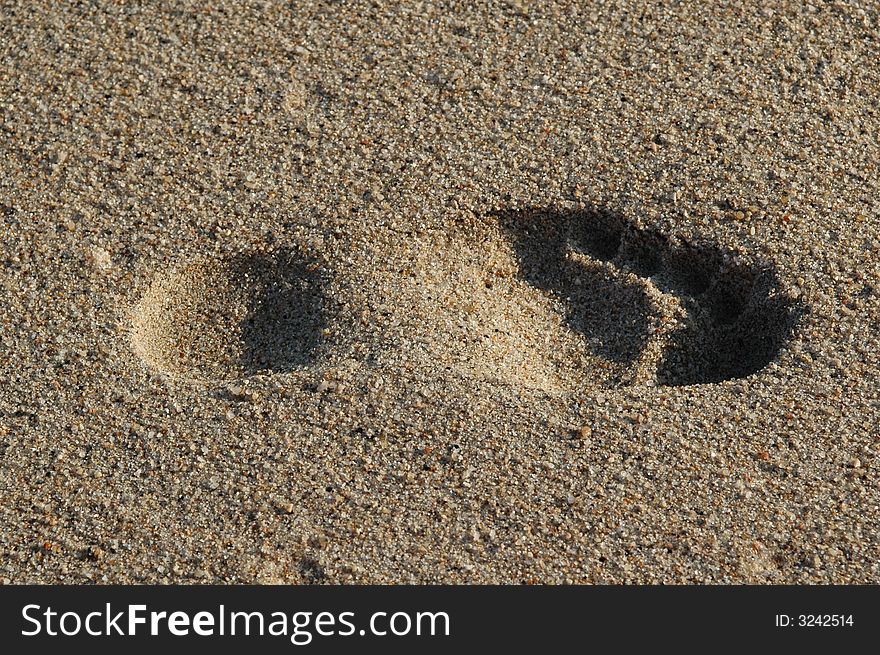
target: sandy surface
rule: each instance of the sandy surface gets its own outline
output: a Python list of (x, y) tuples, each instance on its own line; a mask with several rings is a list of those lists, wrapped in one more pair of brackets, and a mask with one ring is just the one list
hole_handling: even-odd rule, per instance
[(590, 3), (20, 2), (0, 7), (0, 582), (839, 582), (880, 582), (880, 209), (880, 13), (872, 2), (639, 3)]

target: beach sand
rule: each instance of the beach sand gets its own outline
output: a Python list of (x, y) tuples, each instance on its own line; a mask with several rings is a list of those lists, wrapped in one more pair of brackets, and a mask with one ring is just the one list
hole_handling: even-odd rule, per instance
[(0, 521), (0, 583), (879, 583), (880, 576), (880, 7), (866, 2), (460, 2), (111, 2), (65, 3), (18, 1), (0, 7)]

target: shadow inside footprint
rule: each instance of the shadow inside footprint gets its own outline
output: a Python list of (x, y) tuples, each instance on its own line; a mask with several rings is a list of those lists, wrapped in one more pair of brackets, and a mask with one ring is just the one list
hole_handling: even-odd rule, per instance
[(241, 285), (247, 289), (244, 295), (248, 298), (247, 314), (241, 325), (242, 354), (241, 366), (245, 375), (264, 370), (281, 372), (312, 363), (316, 357), (322, 340), (321, 330), (326, 326), (327, 301), (317, 265), (307, 260), (296, 251), (290, 248), (275, 252), (272, 256), (242, 256), (231, 263), (231, 271)]
[[(519, 262), (521, 272), (527, 283), (565, 300), (568, 308), (566, 319), (570, 328), (585, 337), (592, 352), (597, 356), (615, 363), (631, 363), (637, 359), (647, 343), (651, 304), (642, 285), (624, 281), (604, 267), (575, 260), (567, 255), (567, 244), (571, 236), (571, 222), (560, 218), (558, 214), (535, 211), (527, 214), (509, 213), (504, 216)], [(610, 260), (620, 246), (619, 233), (609, 229), (584, 234), (579, 244), (595, 259)]]
[(765, 367), (789, 339), (804, 308), (785, 295), (771, 266), (742, 260), (742, 256), (713, 244), (696, 244), (637, 227), (617, 213), (602, 209), (564, 212), (541, 209), (500, 212), (498, 216), (513, 245), (523, 278), (530, 284), (567, 301), (567, 321), (571, 329), (584, 335), (595, 355), (617, 363), (635, 362), (647, 345), (652, 314), (656, 312), (643, 286), (626, 280), (624, 272), (649, 280), (660, 292), (676, 297), (686, 314), (681, 326), (670, 333), (655, 374), (658, 383), (668, 385), (712, 383), (749, 376)]
[(797, 322), (805, 311), (803, 307), (781, 294), (776, 274), (768, 270), (746, 278), (753, 280), (750, 292), (717, 285), (706, 293), (705, 304), (700, 312), (692, 312), (688, 317), (685, 327), (671, 334), (669, 343), (658, 366), (657, 377), (659, 382), (672, 386), (721, 382), (726, 380), (743, 378), (758, 372), (771, 362), (790, 337)]

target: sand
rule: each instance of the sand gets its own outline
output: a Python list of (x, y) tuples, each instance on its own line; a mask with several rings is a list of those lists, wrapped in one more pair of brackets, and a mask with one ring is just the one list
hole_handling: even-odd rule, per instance
[(0, 381), (0, 583), (880, 583), (880, 188), (880, 12), (865, 2), (577, 3), (54, 2), (18, 1), (0, 8)]

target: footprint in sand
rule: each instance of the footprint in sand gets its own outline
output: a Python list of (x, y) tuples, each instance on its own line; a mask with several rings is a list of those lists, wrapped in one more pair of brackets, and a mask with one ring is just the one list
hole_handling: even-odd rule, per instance
[[(422, 357), (425, 371), (438, 369), (440, 361), (469, 378), (499, 380), (552, 392), (640, 384), (682, 385), (719, 382), (748, 376), (766, 367), (790, 337), (803, 307), (784, 292), (772, 267), (735, 252), (637, 228), (616, 213), (605, 211), (555, 212), (549, 209), (501, 212), (500, 225), (506, 238), (485, 242), (463, 270), (460, 256), (436, 279), (424, 279), (427, 296), (419, 298), (456, 331), (426, 339), (417, 323), (400, 336), (405, 345), (390, 351), (393, 366)], [(132, 347), (148, 365), (174, 378), (220, 382), (263, 372), (291, 372), (312, 365), (333, 347), (323, 335), (340, 303), (328, 293), (327, 265), (290, 248), (273, 251), (213, 257), (192, 261), (158, 276), (132, 312)], [(483, 278), (486, 257), (520, 281), (470, 288), (466, 280)], [(429, 303), (429, 296), (448, 298), (452, 290), (475, 308), (466, 321), (445, 320), (455, 313), (455, 302)], [(398, 297), (411, 299), (413, 285), (407, 277)], [(375, 338), (384, 349), (389, 341), (368, 331), (353, 338)]]
[(699, 244), (638, 228), (614, 212), (595, 209), (571, 212), (531, 209), (503, 212), (498, 217), (510, 239), (524, 280), (534, 287), (566, 301), (568, 328), (584, 337), (593, 355), (633, 371), (628, 382), (649, 381), (665, 385), (715, 383), (752, 375), (768, 365), (791, 336), (804, 308), (784, 292), (772, 267), (714, 245)]

